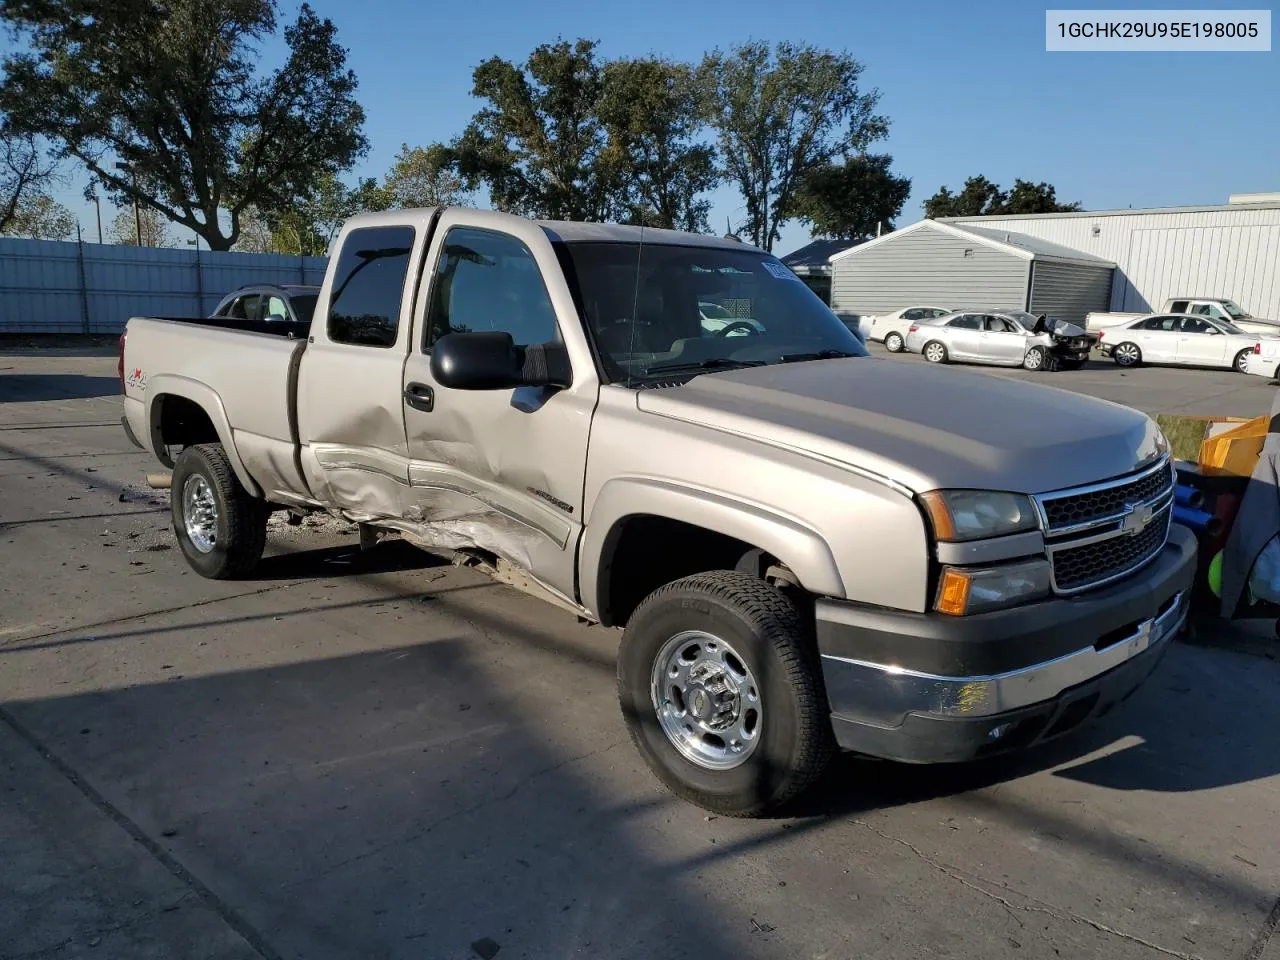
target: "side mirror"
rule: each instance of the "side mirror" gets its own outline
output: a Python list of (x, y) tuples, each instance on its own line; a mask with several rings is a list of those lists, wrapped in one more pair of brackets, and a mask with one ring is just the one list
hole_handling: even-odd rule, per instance
[(528, 386), (568, 387), (572, 381), (571, 370), (565, 346), (557, 343), (537, 344), (522, 348), (516, 347), (509, 333), (496, 331), (447, 334), (432, 346), (431, 369), (433, 378), (443, 387), (464, 390), (497, 390)]

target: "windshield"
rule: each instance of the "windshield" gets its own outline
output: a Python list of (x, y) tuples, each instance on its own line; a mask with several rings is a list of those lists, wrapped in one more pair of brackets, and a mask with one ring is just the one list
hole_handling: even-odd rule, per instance
[(1248, 335), (1245, 331), (1229, 322), (1221, 320), (1214, 320), (1213, 323), (1217, 328), (1228, 334), (1241, 335)]
[(1234, 320), (1246, 319), (1249, 315), (1231, 300), (1224, 300), (1219, 302), (1227, 314)]
[(777, 259), (758, 250), (594, 241), (557, 243), (557, 249), (598, 353), (606, 380), (636, 385), (655, 380), (668, 381), (712, 370), (833, 357), (867, 357), (862, 343), (801, 280)]
[(304, 295), (295, 295), (290, 299), (295, 315), (300, 322), (309, 324), (312, 320), (318, 297), (312, 293)]

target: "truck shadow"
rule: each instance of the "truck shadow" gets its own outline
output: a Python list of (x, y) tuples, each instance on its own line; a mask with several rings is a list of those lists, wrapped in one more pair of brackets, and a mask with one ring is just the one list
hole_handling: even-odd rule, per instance
[(114, 377), (71, 374), (22, 374), (0, 373), (0, 403), (99, 398), (120, 396), (120, 381)]
[(449, 567), (449, 562), (401, 540), (390, 540), (364, 551), (356, 542), (310, 548), (306, 547), (271, 553), (263, 557), (250, 576), (244, 579), (248, 582), (264, 582), (365, 576)]

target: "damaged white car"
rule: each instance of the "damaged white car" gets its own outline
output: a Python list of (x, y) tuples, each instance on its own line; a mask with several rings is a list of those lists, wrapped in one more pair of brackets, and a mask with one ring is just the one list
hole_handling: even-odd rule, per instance
[(1022, 367), (1042, 371), (1079, 369), (1086, 361), (1099, 336), (1076, 325), (1052, 317), (1038, 316), (1023, 311), (989, 312), (966, 310), (929, 320), (919, 320), (909, 327), (906, 339), (906, 350), (922, 354), (927, 361), (940, 364), (955, 361)]

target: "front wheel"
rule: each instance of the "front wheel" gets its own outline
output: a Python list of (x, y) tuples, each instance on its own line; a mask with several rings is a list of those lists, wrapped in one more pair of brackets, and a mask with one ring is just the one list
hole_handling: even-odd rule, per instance
[(1233, 363), (1234, 370), (1240, 373), (1247, 373), (1247, 359), (1253, 352), (1252, 347), (1240, 351), (1236, 354)]
[(823, 773), (835, 749), (812, 631), (786, 596), (761, 580), (733, 571), (716, 571), (687, 577), (659, 588), (639, 606), (627, 624), (619, 650), (617, 685), (622, 712), (631, 737), (651, 770), (673, 794), (706, 809), (728, 816), (759, 816), (780, 808), (798, 796)]
[(1023, 362), (1024, 369), (1031, 371), (1044, 371), (1048, 366), (1048, 353), (1042, 348), (1037, 346), (1032, 348), (1026, 352)]
[(196, 572), (209, 579), (234, 579), (248, 574), (260, 559), (265, 547), (267, 521), (270, 511), (267, 504), (248, 493), (239, 481), (221, 443), (195, 445), (183, 449), (174, 466), (171, 483), (171, 511), (174, 531), (185, 558)]
[(905, 342), (901, 334), (894, 332), (890, 332), (884, 339), (884, 345), (887, 351), (893, 353), (897, 353), (902, 352), (905, 348)]

